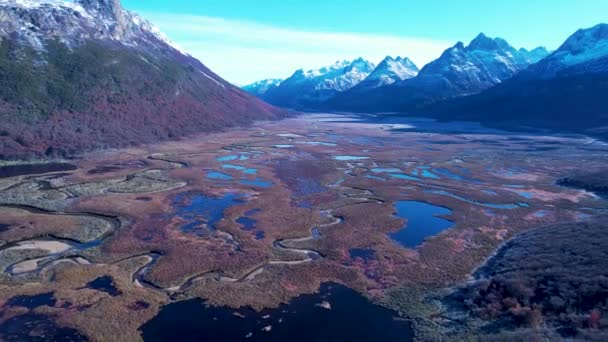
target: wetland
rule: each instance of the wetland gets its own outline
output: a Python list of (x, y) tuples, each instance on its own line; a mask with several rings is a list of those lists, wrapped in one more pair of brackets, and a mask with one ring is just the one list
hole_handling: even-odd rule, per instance
[[(549, 225), (585, 222), (608, 209), (603, 193), (603, 173), (608, 164), (608, 154), (587, 152), (604, 145), (579, 136), (560, 137), (496, 131), (473, 125), (460, 127), (418, 119), (401, 119), (313, 114), (155, 145), (89, 153), (68, 163), (56, 162), (4, 166), (0, 174), (0, 340), (38, 339), (101, 340), (109, 339), (163, 341), (178, 338), (272, 341), (297, 336), (295, 340), (411, 340), (430, 336), (426, 322), (435, 322), (437, 333), (453, 334), (453, 326), (431, 300), (437, 293), (466, 284), (485, 263), (513, 238)], [(584, 170), (596, 170), (585, 177)]]

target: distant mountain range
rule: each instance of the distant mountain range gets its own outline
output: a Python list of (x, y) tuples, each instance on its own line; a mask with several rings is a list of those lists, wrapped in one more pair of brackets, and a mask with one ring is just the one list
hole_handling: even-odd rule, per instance
[(479, 121), (492, 125), (551, 128), (567, 131), (583, 132), (608, 138), (608, 24), (600, 24), (591, 28), (579, 30), (566, 40), (561, 47), (547, 57), (508, 80), (479, 94), (462, 98), (445, 101), (426, 108), (426, 112), (443, 119), (463, 119)]
[[(264, 92), (258, 96), (268, 102), (283, 107), (301, 109), (312, 109), (339, 93), (350, 89), (364, 80), (376, 69), (374, 64), (361, 58), (351, 61), (339, 61), (330, 66), (325, 67), (318, 69), (305, 71), (302, 69), (298, 70), (290, 77), (275, 86), (270, 87)], [(257, 95), (255, 89), (258, 89), (255, 84), (263, 84), (273, 82), (270, 80), (265, 80), (243, 88)]]
[(283, 79), (265, 79), (267, 80), (262, 80), (246, 86), (242, 87), (242, 89), (254, 95), (259, 97), (263, 97), (267, 92), (273, 89), (278, 87), (283, 81)]
[[(478, 93), (512, 77), (549, 54), (545, 48), (540, 47), (530, 51), (523, 49), (516, 50), (504, 40), (499, 38), (492, 39), (480, 33), (466, 48), (461, 42), (448, 49), (436, 60), (428, 64), (421, 70), (407, 58), (386, 58), (373, 71), (358, 73), (359, 77), (349, 78), (348, 87), (331, 87), (332, 91), (320, 97), (306, 95), (314, 101), (306, 101), (304, 105), (298, 100), (292, 101), (296, 97), (302, 96), (302, 90), (296, 91), (291, 87), (283, 85), (294, 79), (301, 79), (299, 72), (271, 91), (261, 95), (261, 98), (273, 104), (301, 109), (324, 109), (346, 111), (390, 111), (401, 110), (408, 107), (417, 107), (446, 99)], [(314, 94), (320, 84), (326, 84), (328, 78), (348, 77), (346, 67), (349, 63), (323, 69), (332, 73), (318, 73), (309, 91)], [(365, 62), (367, 66), (371, 66), (371, 62)]]
[[(460, 42), (448, 49), (437, 59), (424, 66), (420, 71), (409, 60), (387, 58), (363, 80), (346, 88), (336, 88), (332, 93), (300, 108), (298, 101), (290, 103), (290, 107), (313, 110), (367, 112), (377, 113), (394, 112), (410, 115), (434, 116), (446, 120), (469, 120), (480, 121), (490, 125), (526, 128), (550, 128), (608, 136), (608, 45), (608, 24), (600, 24), (592, 28), (579, 30), (566, 40), (560, 48), (550, 54), (543, 46), (532, 50), (514, 48), (501, 38), (490, 38), (481, 33), (466, 46)], [(292, 97), (279, 86), (273, 90), (274, 97), (262, 97), (271, 103), (283, 106), (286, 101), (274, 101), (283, 95), (283, 99)]]
[(135, 14), (123, 9), (119, 0), (0, 0), (0, 140), (0, 159), (68, 155), (90, 148), (111, 147), (150, 142), (249, 122), (255, 119), (268, 119), (282, 117), (286, 112), (271, 106), (249, 95), (220, 78), (197, 60), (173, 46), (152, 24)]
[(356, 90), (371, 89), (390, 85), (396, 82), (403, 81), (417, 76), (420, 70), (411, 60), (406, 57), (404, 58), (400, 57), (394, 58), (388, 55), (364, 80), (350, 90), (358, 89)]

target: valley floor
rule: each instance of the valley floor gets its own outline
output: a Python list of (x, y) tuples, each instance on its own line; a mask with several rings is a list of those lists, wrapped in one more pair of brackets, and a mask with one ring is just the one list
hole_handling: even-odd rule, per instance
[[(416, 124), (392, 122), (376, 123), (368, 119), (318, 114), (256, 124), (252, 127), (137, 148), (93, 153), (70, 163), (76, 166), (36, 175), (13, 169), (0, 183), (0, 337), (9, 338), (17, 326), (21, 334), (35, 334), (18, 324), (28, 320), (40, 322), (49, 331), (78, 339), (105, 340), (141, 340), (141, 328), (170, 303), (197, 298), (205, 299), (207, 305), (236, 308), (248, 306), (256, 310), (278, 307), (300, 296), (317, 292), (322, 283), (342, 284), (412, 320), (444, 324), (447, 316), (424, 298), (472, 279), (471, 274), (513, 236), (540, 226), (566, 222), (580, 222), (608, 211), (606, 202), (589, 191), (557, 185), (557, 181), (582, 171), (604, 171), (608, 165), (608, 145), (585, 137), (536, 136), (478, 129), (454, 134), (415, 129)], [(331, 309), (321, 298), (318, 304)]]

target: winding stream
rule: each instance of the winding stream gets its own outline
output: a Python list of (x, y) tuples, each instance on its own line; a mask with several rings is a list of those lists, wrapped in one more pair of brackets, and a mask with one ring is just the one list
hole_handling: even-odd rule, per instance
[[(369, 203), (385, 203), (382, 199), (374, 197), (374, 193), (369, 190), (355, 187), (343, 186), (340, 182), (332, 186), (340, 190), (340, 195), (355, 202), (345, 204), (329, 209), (321, 210), (321, 214), (332, 221), (312, 227), (309, 236), (299, 238), (275, 240), (272, 244), (273, 248), (304, 256), (299, 260), (271, 260), (253, 268), (238, 278), (227, 277), (220, 271), (209, 271), (187, 278), (180, 284), (169, 287), (161, 287), (146, 279), (150, 271), (163, 255), (161, 252), (153, 251), (129, 257), (113, 262), (115, 264), (138, 258), (146, 257), (147, 262), (133, 273), (131, 281), (136, 286), (174, 294), (185, 291), (198, 281), (205, 279), (211, 279), (224, 282), (244, 282), (254, 280), (256, 276), (262, 273), (266, 267), (277, 265), (296, 265), (315, 261), (324, 257), (320, 252), (312, 250), (293, 247), (288, 245), (302, 243), (321, 237), (320, 229), (344, 223), (344, 218), (333, 214), (333, 211), (348, 206)], [(79, 264), (93, 264), (81, 252), (101, 245), (124, 225), (118, 216), (91, 212), (54, 211), (26, 205), (0, 205), (0, 207), (24, 210), (34, 214), (65, 216), (78, 216), (104, 220), (108, 223), (111, 228), (108, 232), (85, 243), (72, 239), (50, 235), (45, 235), (12, 242), (0, 247), (0, 253), (11, 250), (26, 250), (47, 251), (47, 255), (29, 258), (10, 264), (3, 271), (12, 276), (19, 276), (35, 274), (39, 273), (45, 269), (64, 262)], [(188, 167), (189, 163), (172, 160), (160, 155), (149, 155), (147, 159), (164, 161), (175, 167)], [(41, 181), (40, 185), (46, 189), (54, 189), (49, 182)]]

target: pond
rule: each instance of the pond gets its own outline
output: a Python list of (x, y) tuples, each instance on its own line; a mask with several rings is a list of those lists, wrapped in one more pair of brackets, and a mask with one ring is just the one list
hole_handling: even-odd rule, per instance
[(101, 276), (87, 283), (86, 287), (92, 289), (109, 294), (109, 295), (114, 297), (117, 296), (122, 295), (122, 293), (116, 286), (112, 277), (110, 276)]
[(374, 173), (397, 173), (401, 172), (401, 170), (397, 168), (389, 168), (391, 167), (385, 168), (379, 167), (377, 168), (373, 168), (370, 170)]
[(243, 166), (230, 164), (222, 164), (222, 168), (225, 169), (230, 169), (240, 171), (246, 174), (255, 174), (257, 173), (257, 169), (253, 168), (247, 168)]
[(445, 168), (433, 168), (433, 173), (443, 176), (449, 179), (454, 180), (477, 184), (481, 184), (482, 182), (476, 179), (467, 177), (456, 173), (449, 169)]
[(453, 226), (451, 221), (438, 217), (440, 215), (450, 215), (452, 211), (446, 208), (433, 205), (428, 203), (415, 201), (397, 201), (395, 205), (399, 217), (407, 220), (406, 225), (399, 232), (388, 234), (392, 239), (404, 247), (409, 248), (415, 248), (422, 244), (425, 239)]
[(242, 154), (240, 155), (230, 155), (218, 157), (216, 159), (217, 161), (222, 162), (234, 161), (237, 160), (244, 161), (249, 159), (249, 156), (245, 155), (246, 154)]
[(418, 166), (410, 173), (414, 176), (426, 178), (435, 179), (440, 179), (440, 177), (432, 172), (428, 166)]
[(176, 210), (175, 215), (185, 221), (180, 228), (183, 233), (194, 233), (200, 236), (205, 236), (209, 233), (217, 230), (216, 224), (223, 219), (223, 215), (225, 210), (233, 206), (245, 203), (243, 195), (232, 193), (227, 193), (220, 197), (213, 197), (198, 193), (178, 194), (173, 201), (173, 206)]
[(420, 178), (404, 174), (398, 173), (392, 173), (388, 175), (392, 178), (408, 180), (414, 181), (418, 181), (422, 180)]
[(26, 175), (41, 174), (53, 172), (70, 171), (76, 170), (77, 166), (72, 164), (64, 163), (42, 163), (38, 164), (28, 164), (12, 165), (0, 166), (0, 178), (6, 178)]
[(359, 156), (343, 155), (339, 155), (337, 156), (333, 156), (333, 159), (340, 161), (351, 161), (364, 160), (369, 159), (369, 157), (363, 156)]
[(208, 179), (217, 180), (232, 180), (233, 178), (233, 177), (224, 173), (214, 171), (211, 171), (207, 172), (207, 177)]
[(326, 341), (397, 341), (404, 342), (413, 341), (413, 332), (409, 322), (395, 319), (397, 313), (373, 303), (353, 290), (333, 283), (323, 283), (318, 294), (299, 296), (286, 305), (282, 305), (275, 309), (266, 309), (259, 312), (248, 308), (235, 309), (206, 306), (202, 300), (197, 299), (169, 304), (163, 307), (157, 315), (140, 328), (144, 341), (286, 341), (297, 342)]
[(273, 183), (259, 178), (257, 178), (253, 180), (240, 180), (239, 182), (241, 185), (257, 187), (264, 188), (268, 188), (272, 187)]

